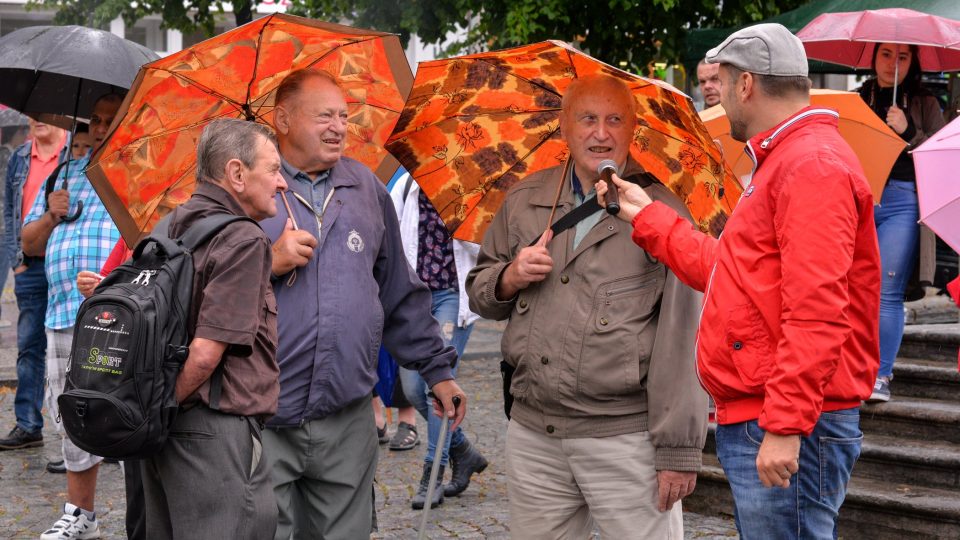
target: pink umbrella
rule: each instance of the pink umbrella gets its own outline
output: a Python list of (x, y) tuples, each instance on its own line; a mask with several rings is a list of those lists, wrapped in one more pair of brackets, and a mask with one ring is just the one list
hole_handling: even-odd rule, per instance
[[(856, 68), (870, 68), (876, 43), (894, 43), (919, 46), (918, 57), (922, 71), (960, 71), (960, 21), (945, 18), (902, 8), (891, 8), (853, 12), (825, 13), (818, 16), (797, 33), (797, 37), (803, 42), (808, 58)], [(892, 93), (896, 97), (896, 82)]]
[(870, 68), (875, 45), (879, 43), (896, 43), (920, 46), (919, 59), (923, 71), (960, 71), (960, 21), (945, 18), (902, 8), (892, 8), (854, 12), (825, 13), (818, 16), (796, 34), (802, 41), (809, 58), (856, 68)]
[(955, 174), (960, 160), (960, 117), (948, 124), (912, 152), (917, 178), (917, 187), (921, 220), (956, 251), (960, 251), (960, 185)]

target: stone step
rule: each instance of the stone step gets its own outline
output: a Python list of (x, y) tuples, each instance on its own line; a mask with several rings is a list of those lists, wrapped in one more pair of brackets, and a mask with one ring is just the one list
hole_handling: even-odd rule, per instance
[[(870, 433), (865, 433), (860, 457), (853, 472), (854, 478), (885, 480), (891, 482), (960, 490), (960, 444), (934, 441), (906, 441), (893, 437)], [(708, 429), (707, 441), (704, 448), (705, 460), (709, 459), (716, 463), (715, 428), (712, 424)]]
[(904, 333), (899, 355), (906, 357), (915, 358), (935, 359), (956, 362), (960, 345), (960, 325), (955, 324), (932, 324), (910, 325), (905, 326)]
[(891, 384), (891, 390), (895, 400), (899, 397), (915, 397), (941, 400), (955, 402), (960, 402), (960, 378), (955, 359), (950, 361), (907, 358), (897, 358), (894, 368), (894, 380)]
[[(840, 511), (839, 535), (846, 538), (869, 538), (873, 540), (900, 540), (911, 535), (919, 538), (952, 539), (960, 538), (960, 491), (948, 489), (923, 487), (865, 478), (853, 478), (850, 483), (845, 501)], [(696, 491), (683, 501), (684, 509), (700, 513), (733, 515), (733, 500), (724, 474), (714, 456), (704, 456), (704, 466), (699, 474)]]
[(914, 441), (937, 441), (953, 443), (960, 443), (960, 402), (911, 397), (894, 397), (889, 403), (865, 404), (861, 407), (861, 428), (864, 433), (881, 435), (901, 438), (910, 443)]
[(917, 440), (908, 442), (898, 438), (867, 433), (864, 438), (861, 454), (853, 471), (853, 477), (858, 478), (880, 480), (898, 484), (910, 484), (928, 487), (956, 490), (960, 496), (960, 445), (955, 443)]

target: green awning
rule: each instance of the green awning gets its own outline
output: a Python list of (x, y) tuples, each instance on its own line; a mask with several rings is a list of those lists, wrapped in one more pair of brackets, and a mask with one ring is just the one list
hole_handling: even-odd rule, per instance
[[(960, 0), (913, 0), (909, 3), (902, 0), (813, 0), (806, 5), (759, 22), (768, 23), (779, 23), (796, 33), (822, 13), (847, 12), (900, 7), (952, 19), (960, 20)], [(740, 28), (708, 28), (689, 31), (686, 38), (687, 54), (684, 63), (689, 66), (693, 66), (703, 58), (708, 50), (719, 44), (729, 35)], [(810, 61), (810, 71), (817, 73), (854, 73), (850, 68), (817, 61)]]

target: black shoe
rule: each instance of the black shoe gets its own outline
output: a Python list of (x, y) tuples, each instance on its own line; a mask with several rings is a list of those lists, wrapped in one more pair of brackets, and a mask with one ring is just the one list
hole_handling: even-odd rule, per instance
[(57, 474), (65, 474), (67, 470), (64, 462), (62, 459), (58, 461), (49, 461), (46, 465), (46, 471), (50, 473)]
[[(421, 511), (424, 507), (427, 496), (427, 492), (429, 485), (429, 478), (432, 466), (432, 463), (424, 463), (423, 474), (417, 491), (412, 500), (412, 509)], [(443, 503), (444, 492), (442, 485), (442, 481), (444, 473), (444, 467), (440, 465), (433, 494), (433, 500), (430, 508), (435, 508)]]
[(465, 437), (461, 445), (455, 447), (451, 446), (449, 451), (452, 470), (450, 482), (444, 485), (444, 496), (449, 497), (457, 496), (467, 489), (472, 475), (482, 473), (488, 465), (488, 461), (480, 453)]
[(42, 446), (44, 444), (42, 434), (39, 430), (34, 433), (28, 433), (16, 425), (10, 432), (6, 438), (0, 439), (0, 450), (10, 450), (34, 447)]

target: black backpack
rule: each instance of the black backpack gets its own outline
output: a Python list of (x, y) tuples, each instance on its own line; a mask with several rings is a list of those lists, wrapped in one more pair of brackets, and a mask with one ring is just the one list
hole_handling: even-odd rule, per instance
[[(120, 459), (147, 458), (161, 450), (178, 410), (175, 394), (176, 379), (187, 357), (190, 335), (188, 320), (193, 289), (194, 268), (192, 252), (230, 223), (251, 218), (219, 213), (197, 221), (178, 239), (168, 238), (169, 217), (160, 221), (152, 234), (137, 245), (131, 260), (119, 266), (99, 283), (93, 295), (82, 303), (77, 315), (63, 393), (57, 398), (63, 426), (74, 445), (94, 455)], [(219, 369), (213, 375), (211, 394), (218, 389), (223, 375)]]

